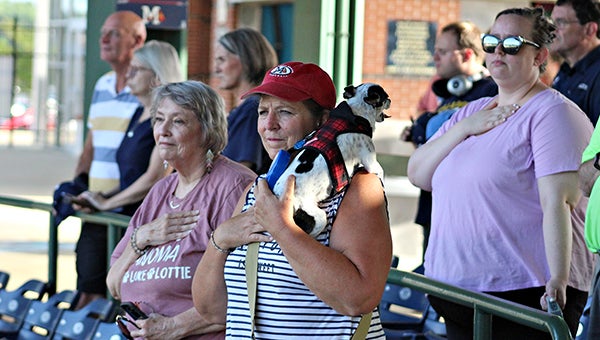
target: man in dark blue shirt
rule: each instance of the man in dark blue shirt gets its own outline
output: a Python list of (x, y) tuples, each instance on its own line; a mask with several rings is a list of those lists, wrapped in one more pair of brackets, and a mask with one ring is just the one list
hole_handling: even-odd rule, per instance
[(600, 62), (600, 6), (598, 2), (593, 0), (558, 0), (552, 12), (552, 19), (557, 27), (556, 38), (551, 46), (551, 51), (561, 56), (564, 60), (551, 86), (576, 103), (586, 114), (595, 126), (600, 114)]

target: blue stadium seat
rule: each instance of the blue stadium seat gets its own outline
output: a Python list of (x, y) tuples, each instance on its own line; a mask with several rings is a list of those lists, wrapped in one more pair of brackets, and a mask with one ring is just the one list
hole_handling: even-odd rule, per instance
[(49, 297), (47, 301), (33, 301), (29, 309), (27, 316), (19, 333), (19, 340), (33, 340), (52, 339), (52, 338), (64, 311), (74, 307), (79, 296), (77, 291), (66, 290)]
[(0, 290), (0, 338), (5, 337), (8, 339), (15, 339), (23, 324), (30, 306), (33, 301), (43, 299), (47, 291), (47, 287), (46, 283), (36, 280), (29, 280), (13, 291), (4, 290)]
[[(410, 288), (388, 282), (386, 285), (379, 307), (381, 321), (388, 340), (445, 339), (445, 326), (436, 312), (430, 305), (425, 293)], [(412, 271), (423, 275), (424, 269), (422, 265)]]
[[(388, 282), (386, 284), (380, 305), (380, 316), (382, 322), (404, 323), (408, 326), (414, 325), (419, 328), (424, 320), (424, 314), (429, 303), (425, 294), (419, 291), (402, 286), (393, 284)], [(414, 270), (418, 272), (422, 266)]]
[(124, 336), (115, 322), (100, 322), (97, 328), (95, 333), (94, 340), (104, 339), (111, 340), (126, 340), (128, 339)]
[(0, 290), (2, 290), (6, 289), (10, 276), (10, 274), (6, 272), (2, 271), (0, 271)]
[(63, 313), (53, 339), (58, 340), (91, 340), (95, 339), (96, 330), (102, 321), (108, 321), (112, 318), (118, 303), (111, 300), (101, 298), (93, 301), (83, 308), (76, 311), (65, 310)]

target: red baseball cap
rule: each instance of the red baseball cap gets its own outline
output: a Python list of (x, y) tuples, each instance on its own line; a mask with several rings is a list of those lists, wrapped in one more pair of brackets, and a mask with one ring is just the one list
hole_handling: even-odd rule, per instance
[(243, 94), (242, 99), (252, 94), (265, 94), (277, 97), (291, 102), (301, 101), (312, 99), (321, 106), (328, 109), (334, 109), (336, 102), (336, 89), (330, 76), (318, 66), (312, 63), (292, 62), (288, 62), (274, 67), (268, 71), (260, 85)]

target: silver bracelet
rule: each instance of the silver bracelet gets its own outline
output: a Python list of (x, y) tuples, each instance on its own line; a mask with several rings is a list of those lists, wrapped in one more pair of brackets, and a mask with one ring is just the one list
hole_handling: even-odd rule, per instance
[(139, 228), (136, 227), (132, 233), (130, 239), (130, 243), (132, 248), (136, 254), (141, 256), (147, 253), (147, 247), (143, 249), (141, 249), (137, 246), (136, 237), (137, 232)]
[(232, 252), (234, 250), (230, 249), (226, 249), (219, 247), (215, 241), (214, 236), (214, 231), (212, 231), (210, 235), (210, 238), (212, 246), (218, 251), (224, 254), (228, 254)]

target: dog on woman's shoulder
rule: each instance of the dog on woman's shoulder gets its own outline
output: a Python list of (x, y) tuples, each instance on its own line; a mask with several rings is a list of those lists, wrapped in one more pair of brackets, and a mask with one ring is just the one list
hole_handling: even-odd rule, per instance
[(344, 97), (346, 101), (342, 102), (331, 112), (328, 120), (318, 129), (305, 138), (305, 143), (294, 151), (295, 155), (274, 186), (273, 191), (279, 197), (285, 189), (285, 182), (289, 175), (295, 175), (294, 210), (294, 220), (304, 231), (315, 237), (320, 234), (327, 224), (327, 214), (320, 209), (317, 203), (336, 194), (346, 187), (357, 170), (363, 168), (368, 172), (376, 174), (383, 180), (383, 169), (377, 161), (372, 137), (376, 122), (380, 122), (389, 117), (383, 111), (389, 108), (391, 101), (388, 95), (379, 84), (365, 83), (355, 87), (351, 85), (345, 88)]

